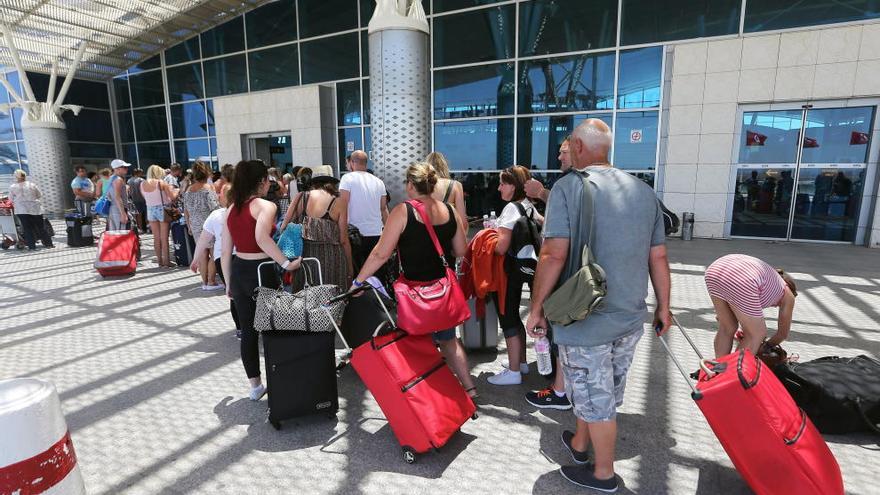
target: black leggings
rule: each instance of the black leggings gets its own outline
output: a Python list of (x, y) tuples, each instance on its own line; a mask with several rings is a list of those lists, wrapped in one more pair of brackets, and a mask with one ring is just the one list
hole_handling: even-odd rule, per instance
[[(235, 325), (236, 330), (241, 330), (241, 328), (238, 313), (235, 306), (234, 300), (230, 298), (230, 312)], [(217, 257), (214, 261), (216, 272), (225, 285), (226, 281), (224, 275), (223, 275), (221, 259)]]
[(20, 214), (16, 214), (21, 224), (22, 230), (22, 236), (28, 248), (35, 249), (37, 239), (41, 241), (43, 245), (47, 247), (53, 245), (52, 240), (44, 228), (44, 220), (42, 215)]
[(495, 303), (499, 318), (500, 325), (505, 338), (513, 337), (519, 334), (524, 336), (525, 330), (524, 325), (520, 316), (520, 306), (522, 295), (522, 286), (524, 282), (516, 269), (509, 269), (505, 297), (505, 301), (504, 314), (501, 314), (497, 295), (495, 295)]
[[(249, 260), (233, 257), (231, 266), (232, 276), (232, 283), (230, 290), (239, 319), (242, 336), (240, 346), (241, 358), (248, 378), (260, 377), (259, 344), (258, 335), (254, 329), (254, 321), (256, 304), (253, 298), (254, 290), (258, 285), (257, 270), (260, 263), (272, 260), (268, 258), (259, 260)], [(262, 267), (262, 280), (263, 286), (275, 289), (281, 285), (276, 270), (275, 263)]]

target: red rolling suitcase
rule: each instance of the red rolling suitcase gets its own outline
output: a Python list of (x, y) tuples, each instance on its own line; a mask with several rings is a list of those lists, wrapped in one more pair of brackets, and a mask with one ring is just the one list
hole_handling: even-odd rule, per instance
[(823, 438), (804, 412), (800, 409), (774, 374), (748, 350), (743, 349), (712, 361), (704, 360), (695, 346), (678, 322), (674, 321), (701, 359), (701, 368), (696, 386), (689, 380), (685, 371), (662, 338), (661, 342), (692, 389), (692, 396), (739, 473), (753, 491), (759, 494), (786, 495), (835, 495), (844, 493), (843, 482), (838, 464)]
[(129, 230), (112, 230), (103, 232), (98, 243), (97, 256), (94, 266), (102, 277), (127, 275), (135, 273), (139, 254), (139, 240), (136, 232)]
[[(476, 406), (448, 367), (433, 341), (431, 335), (409, 335), (395, 327), (393, 320), (382, 302), (388, 321), (377, 329), (372, 338), (352, 351), (351, 364), (373, 395), (386, 417), (403, 450), (405, 462), (415, 463), (415, 455), (443, 446), (469, 418), (476, 418)], [(351, 293), (339, 297), (348, 297)]]

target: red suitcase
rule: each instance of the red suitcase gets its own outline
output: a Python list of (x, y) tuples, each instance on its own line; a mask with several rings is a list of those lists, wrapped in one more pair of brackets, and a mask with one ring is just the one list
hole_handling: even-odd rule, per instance
[(104, 277), (113, 276), (119, 276), (132, 274), (136, 271), (139, 252), (139, 243), (137, 234), (133, 231), (127, 230), (117, 230), (113, 231), (105, 231), (98, 240), (97, 257), (94, 265), (100, 275)]
[[(844, 494), (843, 482), (838, 464), (822, 437), (804, 412), (800, 410), (776, 376), (748, 350), (743, 349), (713, 361), (701, 360), (701, 368), (696, 386), (688, 380), (693, 392), (692, 396), (739, 473), (755, 493), (777, 495)], [(686, 380), (687, 374), (661, 337), (664, 346)], [(675, 322), (699, 356), (699, 351), (680, 325)]]
[(384, 330), (394, 328), (393, 321), (386, 308), (385, 312), (391, 322), (386, 322), (386, 326), (378, 328), (372, 339), (352, 350), (351, 364), (380, 406), (403, 450), (405, 462), (415, 462), (415, 455), (444, 446), (468, 419), (476, 417), (476, 406), (447, 365), (432, 339), (431, 335), (409, 335), (398, 329), (379, 335)]

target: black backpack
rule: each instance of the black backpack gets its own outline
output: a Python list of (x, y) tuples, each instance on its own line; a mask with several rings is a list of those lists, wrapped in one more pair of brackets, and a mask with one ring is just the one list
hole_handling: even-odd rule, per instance
[(774, 371), (793, 398), (822, 433), (837, 434), (864, 431), (874, 431), (880, 435), (880, 362), (866, 355), (861, 355), (853, 358), (825, 357), (802, 363), (795, 362), (777, 365)]
[(540, 251), (542, 241), (540, 228), (537, 222), (534, 218), (534, 208), (529, 213), (520, 202), (513, 202), (520, 214), (512, 230), (512, 236), (507, 258), (513, 266), (511, 268), (519, 271), (521, 277), (524, 281), (529, 282), (533, 280), (537, 264), (537, 260), (532, 258), (518, 258), (517, 254), (523, 248), (530, 245), (533, 247), (536, 257)]
[(678, 216), (670, 210), (658, 199), (659, 206), (660, 206), (663, 217), (665, 229), (665, 234), (668, 236), (678, 232), (680, 225), (680, 220)]

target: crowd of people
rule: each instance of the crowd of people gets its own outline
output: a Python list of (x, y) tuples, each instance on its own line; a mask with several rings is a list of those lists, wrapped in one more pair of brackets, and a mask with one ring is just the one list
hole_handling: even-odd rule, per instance
[[(551, 337), (557, 351), (556, 373), (545, 389), (526, 392), (525, 399), (535, 407), (574, 411), (576, 426), (561, 437), (576, 465), (561, 468), (562, 475), (575, 484), (611, 492), (618, 488), (613, 466), (617, 434), (616, 413), (623, 401), (627, 374), (643, 331), (649, 281), (655, 294), (654, 326), (661, 335), (671, 326), (670, 300), (671, 282), (666, 250), (663, 216), (654, 191), (642, 181), (608, 163), (613, 134), (604, 122), (589, 118), (561, 144), (558, 156), (562, 173), (550, 191), (524, 167), (514, 165), (498, 173), (498, 192), (506, 205), (494, 225), (470, 239), (492, 237), (492, 255), (508, 263), (515, 257), (535, 259), (533, 276), (509, 269), (492, 296), (506, 344), (507, 360), (487, 381), (492, 386), (519, 386), (530, 369), (526, 356), (527, 338)], [(452, 178), (444, 155), (436, 151), (407, 168), (405, 178), (405, 196), (389, 211), (391, 199), (383, 181), (367, 169), (368, 155), (359, 149), (346, 158), (347, 173), (338, 178), (328, 165), (282, 172), (257, 160), (245, 160), (213, 172), (208, 164), (195, 162), (189, 171), (174, 163), (167, 169), (152, 164), (145, 174), (119, 159), (95, 175), (78, 166), (71, 186), (77, 211), (88, 215), (96, 199), (108, 195), (112, 205), (106, 220), (108, 229), (137, 228), (152, 233), (156, 265), (173, 267), (169, 237), (172, 224), (182, 224), (195, 241), (188, 267), (200, 274), (203, 290), (226, 289), (252, 400), (258, 400), (267, 392), (261, 377), (254, 294), (259, 279), (264, 287), (281, 287), (285, 272), (290, 272), (294, 291), (304, 283), (301, 258), (288, 259), (276, 243), (275, 235), (293, 222), (302, 226), (303, 257), (319, 259), (324, 282), (355, 290), (372, 277), (388, 281), (388, 272), (399, 270), (408, 280), (429, 281), (442, 277), (446, 266), (454, 266), (469, 251), (469, 226), (463, 185)], [(740, 327), (742, 345), (757, 353), (762, 345), (778, 344), (788, 336), (797, 289), (791, 277), (759, 260), (741, 254), (719, 258), (706, 272), (706, 284), (720, 323), (714, 346), (717, 356), (729, 353)], [(587, 318), (563, 326), (550, 324), (544, 316), (544, 303), (561, 283), (578, 272), (586, 244), (606, 272), (608, 291), (602, 306)], [(40, 219), (39, 190), (19, 171), (11, 192), (29, 247), (46, 236)], [(437, 328), (432, 336), (451, 369), (471, 398), (480, 396), (455, 328)], [(512, 246), (524, 215), (542, 227), (540, 250)], [(439, 261), (424, 221), (407, 199), (423, 204), (444, 253)], [(762, 309), (779, 306), (779, 330), (768, 342)], [(524, 284), (530, 288), (527, 320), (523, 321), (520, 310)], [(584, 215), (583, 199), (589, 186), (592, 215)]]

